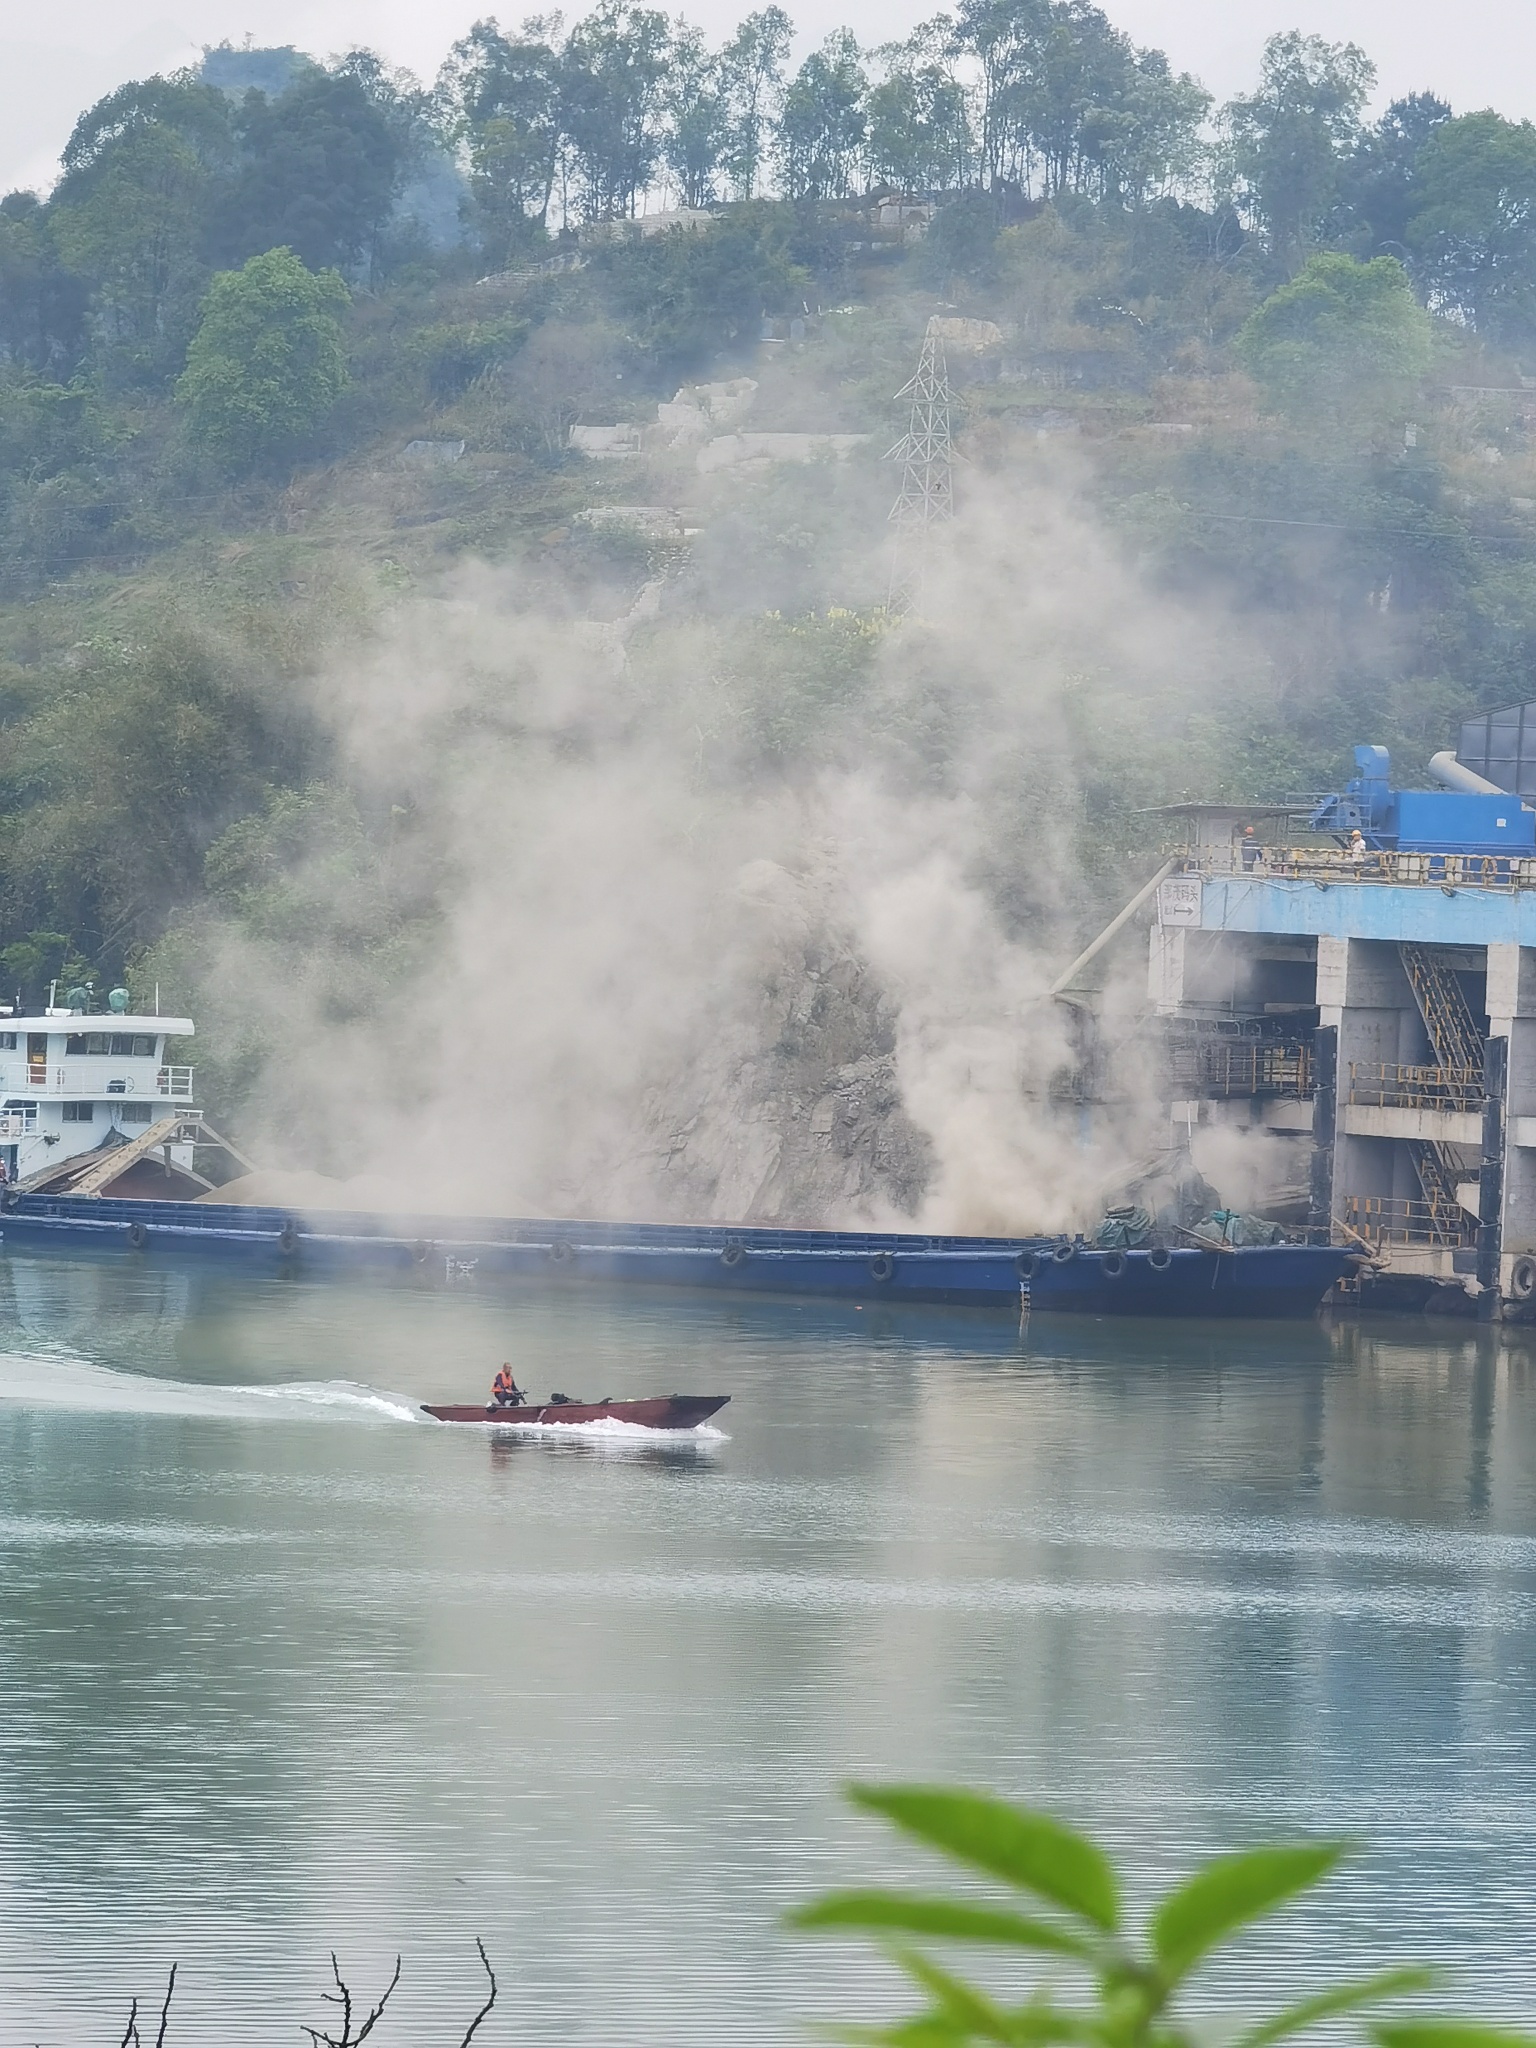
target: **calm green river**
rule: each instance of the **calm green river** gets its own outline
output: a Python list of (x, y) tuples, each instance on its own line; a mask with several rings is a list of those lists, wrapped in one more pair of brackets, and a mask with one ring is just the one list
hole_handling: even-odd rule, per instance
[[(0, 2045), (117, 2042), (133, 1995), (156, 2003), (171, 1961), (182, 1971), (168, 2048), (291, 2041), (321, 2017), (332, 1948), (360, 1991), (376, 1990), (402, 1952), (402, 1985), (375, 2041), (455, 2047), (482, 1994), (473, 1937), (484, 1936), (503, 1991), (476, 2043), (709, 2046), (794, 2040), (800, 2019), (891, 2011), (888, 1974), (856, 1948), (784, 1938), (776, 1916), (823, 1885), (894, 1870), (880, 1829), (839, 1809), (837, 1785), (852, 1774), (980, 1780), (1101, 1830), (1128, 1858), (1139, 1897), (1202, 1850), (1292, 1831), (1352, 1831), (1365, 1847), (1312, 1910), (1288, 1917), (1210, 1995), (1262, 1997), (1369, 1960), (1450, 1959), (1464, 2005), (1536, 2019), (1536, 1343), (1457, 1326), (1014, 1325), (1010, 1317), (296, 1281), (15, 1254), (0, 1275)], [(589, 1395), (729, 1391), (720, 1430), (695, 1442), (498, 1440), (420, 1419), (418, 1401), (477, 1398), (504, 1357), (527, 1386)]]

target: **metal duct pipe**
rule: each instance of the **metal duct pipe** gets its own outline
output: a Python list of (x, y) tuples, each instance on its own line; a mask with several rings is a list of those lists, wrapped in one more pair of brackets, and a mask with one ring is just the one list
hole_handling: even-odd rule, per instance
[(1173, 871), (1178, 862), (1175, 858), (1169, 858), (1113, 919), (1056, 980), (1047, 992), (1051, 996), (1059, 996), (1070, 987), (1075, 977), (1119, 932)]
[(1442, 750), (1429, 759), (1428, 774), (1443, 787), (1465, 793), (1508, 794), (1497, 785), (1461, 764), (1452, 750)]

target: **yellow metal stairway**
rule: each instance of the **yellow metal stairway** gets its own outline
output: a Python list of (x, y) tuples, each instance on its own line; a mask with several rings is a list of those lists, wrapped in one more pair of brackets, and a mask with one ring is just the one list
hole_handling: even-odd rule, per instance
[[(1483, 1069), (1483, 1040), (1460, 983), (1453, 971), (1434, 958), (1428, 948), (1401, 941), (1398, 951), (1440, 1069), (1481, 1077)], [(1456, 1148), (1435, 1140), (1412, 1140), (1410, 1149), (1434, 1236), (1444, 1242), (1459, 1243), (1469, 1232), (1471, 1219), (1459, 1199), (1457, 1184), (1468, 1177), (1468, 1168), (1459, 1160)]]
[(1402, 941), (1398, 949), (1439, 1066), (1446, 1068), (1483, 1070), (1483, 1040), (1459, 982), (1454, 973), (1435, 959), (1428, 948)]
[(1457, 1244), (1468, 1234), (1473, 1220), (1458, 1198), (1458, 1183), (1468, 1177), (1467, 1170), (1460, 1165), (1451, 1147), (1427, 1140), (1410, 1140), (1409, 1145), (1427, 1210), (1432, 1238), (1441, 1242)]

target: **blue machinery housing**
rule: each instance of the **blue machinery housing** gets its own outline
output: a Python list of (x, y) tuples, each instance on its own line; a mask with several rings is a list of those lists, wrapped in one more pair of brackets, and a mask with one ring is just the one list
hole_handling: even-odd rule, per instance
[(1364, 744), (1354, 749), (1357, 773), (1342, 793), (1328, 796), (1317, 807), (1310, 820), (1311, 830), (1344, 833), (1358, 829), (1372, 848), (1460, 855), (1529, 855), (1536, 847), (1536, 815), (1522, 806), (1518, 795), (1499, 791), (1446, 788), (1425, 791), (1395, 790), (1390, 786), (1390, 760), (1387, 748)]
[(1024, 1304), (1079, 1313), (1272, 1316), (1307, 1315), (1354, 1262), (1349, 1252), (1315, 1244), (1245, 1249), (1102, 1252), (1057, 1241), (528, 1219), (402, 1218), (210, 1204), (18, 1195), (0, 1220), (5, 1248), (90, 1249), (129, 1256), (220, 1256), (274, 1271), (396, 1270), (436, 1281), (486, 1279), (679, 1287), (740, 1295), (763, 1294), (1018, 1309)]

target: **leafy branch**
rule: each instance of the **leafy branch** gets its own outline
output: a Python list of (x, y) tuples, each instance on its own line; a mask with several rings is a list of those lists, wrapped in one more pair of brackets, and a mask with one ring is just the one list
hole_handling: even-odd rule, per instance
[[(975, 1792), (937, 1787), (850, 1787), (850, 1800), (967, 1869), (1025, 1895), (1030, 1910), (978, 1899), (874, 1889), (833, 1892), (791, 1913), (789, 1924), (802, 1931), (861, 1934), (877, 1941), (927, 1998), (922, 2011), (888, 2026), (831, 2028), (833, 2038), (900, 2048), (953, 2048), (976, 2041), (1027, 2048), (1193, 2048), (1194, 2034), (1173, 2008), (1190, 1980), (1215, 1952), (1328, 1878), (1349, 1851), (1343, 1840), (1273, 1845), (1213, 1858), (1158, 1902), (1139, 1935), (1126, 1927), (1120, 1880), (1111, 1861), (1095, 1843), (1049, 1816)], [(1326, 2020), (1366, 2011), (1434, 1984), (1435, 1972), (1407, 1965), (1325, 1989), (1241, 2030), (1230, 2048), (1269, 2048)], [(1041, 1958), (1048, 1968), (1020, 2004), (1004, 2004), (911, 1944), (920, 1940), (977, 1944)], [(1536, 2048), (1536, 2038), (1445, 2020), (1403, 2020), (1374, 2028), (1378, 2048)]]

